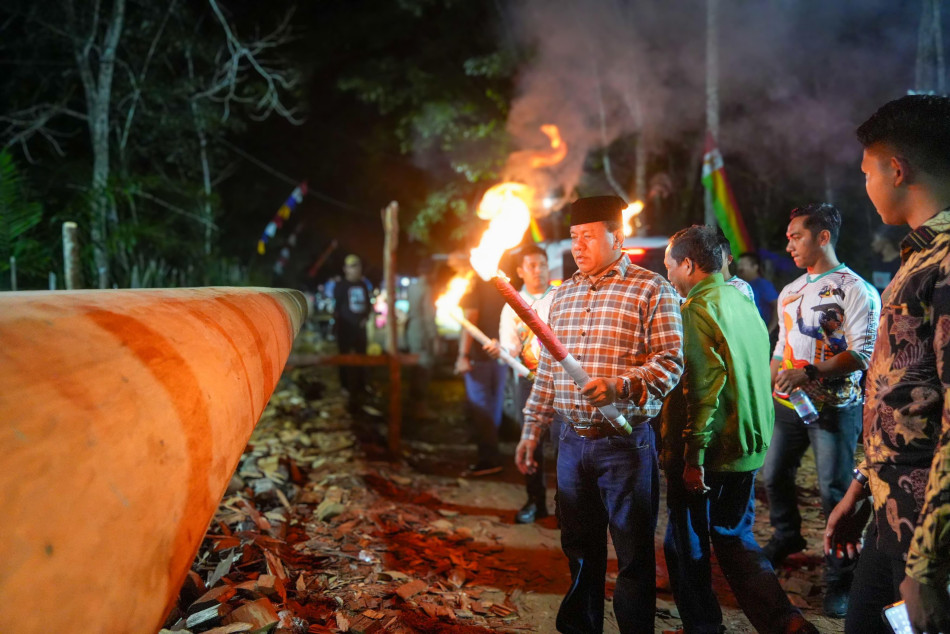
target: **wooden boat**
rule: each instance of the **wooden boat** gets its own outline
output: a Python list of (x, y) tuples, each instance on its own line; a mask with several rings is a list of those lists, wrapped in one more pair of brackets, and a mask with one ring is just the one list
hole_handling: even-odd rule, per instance
[(0, 293), (0, 632), (157, 632), (171, 607), (252, 431), (277, 382), (306, 313), (305, 297), (297, 291), (269, 289), (204, 288), (176, 289)]

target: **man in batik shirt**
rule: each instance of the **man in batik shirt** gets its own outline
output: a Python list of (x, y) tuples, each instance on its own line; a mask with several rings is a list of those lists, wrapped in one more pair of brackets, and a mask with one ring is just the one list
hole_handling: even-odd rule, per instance
[(869, 512), (868, 496), (873, 497), (873, 519), (864, 537), (862, 553), (855, 574), (845, 632), (864, 634), (889, 631), (881, 618), (881, 609), (903, 596), (913, 628), (919, 632), (950, 632), (950, 461), (950, 261), (950, 98), (915, 94), (887, 103), (857, 130), (864, 149), (862, 164), (868, 195), (886, 225), (908, 224), (913, 231), (901, 242), (901, 267), (885, 291), (879, 330), (868, 373), (864, 423), (865, 460), (855, 471), (855, 480), (829, 519), (825, 535), (825, 551), (848, 555), (861, 548), (860, 533)]

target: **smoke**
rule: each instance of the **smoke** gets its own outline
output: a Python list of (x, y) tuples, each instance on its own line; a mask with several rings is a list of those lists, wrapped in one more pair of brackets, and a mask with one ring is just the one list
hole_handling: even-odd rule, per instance
[[(637, 135), (654, 152), (667, 143), (693, 143), (700, 149), (706, 124), (706, 2), (702, 0), (639, 1), (607, 0), (524, 0), (511, 7), (511, 21), (519, 43), (533, 52), (528, 66), (521, 73), (507, 128), (522, 151), (512, 154), (504, 175), (535, 186), (541, 193), (559, 189), (569, 196), (584, 178), (586, 158), (624, 135)], [(769, 2), (719, 0), (719, 54), (720, 146), (724, 153), (744, 156), (767, 179), (796, 173), (806, 178), (832, 166), (856, 167), (860, 151), (852, 130), (879, 106), (912, 88), (920, 11), (919, 1), (845, 0), (834, 2), (775, 0)], [(569, 150), (565, 161), (548, 169), (531, 169), (526, 162), (532, 151), (544, 151), (548, 141), (538, 128), (549, 123), (558, 125)], [(629, 186), (630, 173), (618, 180)]]

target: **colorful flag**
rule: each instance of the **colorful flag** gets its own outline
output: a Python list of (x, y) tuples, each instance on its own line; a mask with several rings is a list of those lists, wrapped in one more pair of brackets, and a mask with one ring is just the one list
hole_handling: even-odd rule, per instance
[(536, 243), (542, 242), (544, 240), (544, 236), (538, 223), (537, 219), (532, 216), (530, 219), (530, 224), (529, 224), (532, 240)]
[(278, 229), (289, 219), (291, 214), (298, 204), (302, 202), (307, 192), (307, 184), (305, 180), (297, 187), (292, 192), (290, 196), (278, 210), (272, 220), (268, 223), (257, 244), (257, 250), (260, 255), (264, 255), (266, 251), (266, 245), (269, 240), (275, 236)]
[(752, 250), (752, 244), (746, 226), (740, 214), (731, 188), (726, 177), (722, 157), (711, 133), (707, 132), (702, 175), (702, 182), (705, 188), (711, 192), (715, 215), (718, 223), (729, 242), (735, 257)]

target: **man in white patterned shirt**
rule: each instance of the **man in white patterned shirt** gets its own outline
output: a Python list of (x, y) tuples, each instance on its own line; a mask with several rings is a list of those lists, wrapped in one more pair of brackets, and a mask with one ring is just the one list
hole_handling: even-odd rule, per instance
[[(557, 337), (593, 379), (580, 388), (546, 350), (542, 353), (533, 390), (526, 406), (522, 438), (516, 450), (516, 462), (523, 473), (535, 469), (533, 454), (541, 432), (556, 418), (560, 424), (558, 466), (558, 511), (562, 534), (562, 548), (569, 561), (572, 583), (560, 606), (556, 624), (560, 632), (601, 632), (603, 628), (608, 526), (618, 556), (618, 572), (614, 594), (614, 609), (621, 632), (653, 633), (656, 596), (654, 540), (659, 502), (659, 480), (653, 419), (659, 414), (663, 399), (677, 383), (683, 370), (682, 329), (678, 297), (668, 282), (658, 275), (635, 265), (623, 253), (622, 211), (625, 203), (615, 195), (579, 199), (571, 205), (571, 249), (579, 270), (558, 289), (551, 306), (548, 322)], [(615, 430), (595, 407), (614, 403), (634, 429), (629, 436)]]

